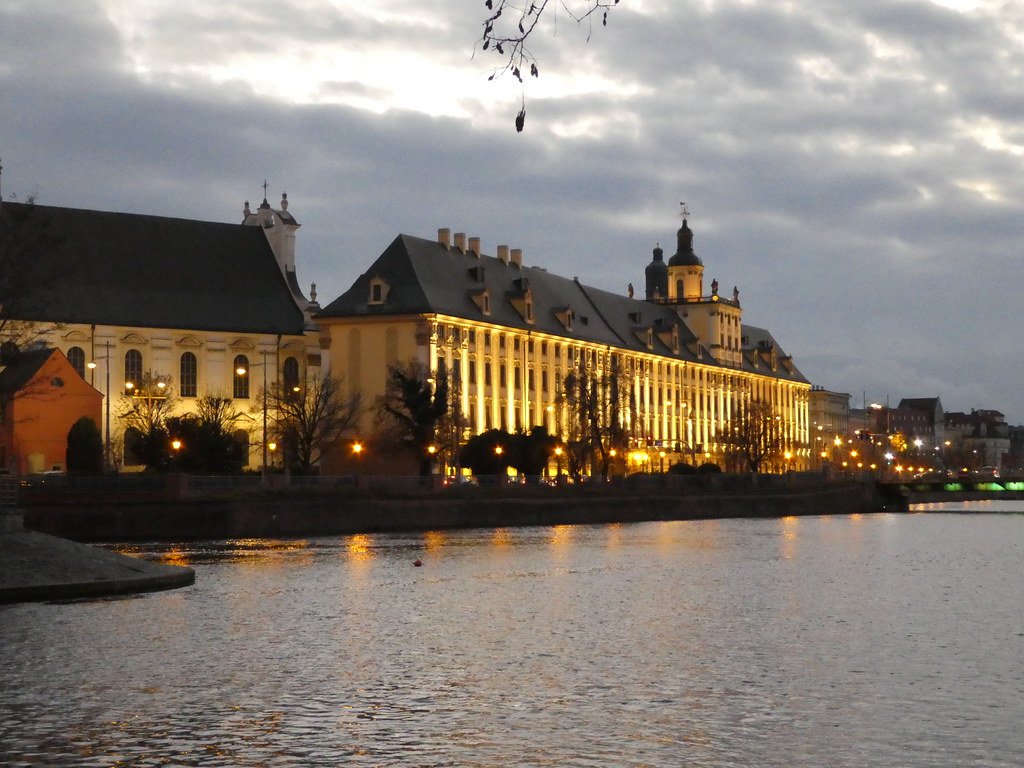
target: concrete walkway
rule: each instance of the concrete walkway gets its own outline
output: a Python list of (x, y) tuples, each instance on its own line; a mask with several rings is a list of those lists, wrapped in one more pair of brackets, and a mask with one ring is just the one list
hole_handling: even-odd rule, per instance
[(0, 523), (0, 603), (9, 603), (106, 596), (176, 588), (194, 583), (195, 577), (193, 568), (151, 562), (37, 532), (21, 530), (20, 518), (7, 512)]

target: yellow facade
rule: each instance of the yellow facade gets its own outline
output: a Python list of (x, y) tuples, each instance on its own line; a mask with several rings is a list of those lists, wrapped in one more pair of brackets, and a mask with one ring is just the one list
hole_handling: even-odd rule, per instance
[[(790, 454), (789, 464), (775, 469), (805, 469), (808, 465), (808, 383), (772, 376), (772, 362), (765, 356), (763, 374), (725, 368), (711, 360), (706, 365), (553, 335), (532, 332), (443, 314), (425, 314), (416, 316), (325, 318), (320, 321), (329, 338), (329, 357), (332, 370), (343, 372), (348, 390), (360, 392), (369, 404), (384, 394), (388, 365), (417, 360), (435, 374), (442, 360), (466, 426), (463, 438), (491, 429), (526, 430), (541, 424), (553, 435), (565, 436), (571, 416), (562, 388), (567, 376), (582, 367), (599, 379), (614, 372), (627, 389), (619, 398), (625, 404), (618, 415), (634, 449), (665, 451), (667, 460), (724, 462), (726, 447), (722, 436), (740, 403), (751, 399), (769, 402), (779, 416), (783, 450)], [(360, 428), (365, 435), (373, 432), (373, 414), (367, 413)]]

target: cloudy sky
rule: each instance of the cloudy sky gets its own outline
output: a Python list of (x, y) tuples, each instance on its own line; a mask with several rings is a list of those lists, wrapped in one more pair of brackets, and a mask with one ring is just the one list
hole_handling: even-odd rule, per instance
[[(298, 266), (301, 283), (315, 282), (322, 305), (341, 294), (399, 232), (433, 238), (439, 226), (481, 237), (488, 254), (500, 243), (524, 249), (524, 261), (614, 292), (640, 286), (655, 244), (673, 253), (681, 200), (686, 202), (707, 281), (740, 288), (745, 322), (769, 328), (812, 383), (852, 394), (852, 405), (940, 395), (945, 409), (998, 408), (1014, 423), (1024, 423), (1020, 347), (1024, 182), (1024, 3), (992, 0), (622, 0), (607, 23), (579, 24), (555, 7), (530, 42), (542, 74), (523, 89), (509, 76), (487, 79), (499, 58), (474, 49), (486, 11), (483, 0), (277, 0), (1, 0), (0, 5), (0, 155), (3, 199), (33, 195), (43, 204), (239, 222), (244, 201), (260, 202), (265, 179), (274, 204), (285, 190), (299, 222)], [(526, 96), (526, 131), (517, 134), (512, 122)]]

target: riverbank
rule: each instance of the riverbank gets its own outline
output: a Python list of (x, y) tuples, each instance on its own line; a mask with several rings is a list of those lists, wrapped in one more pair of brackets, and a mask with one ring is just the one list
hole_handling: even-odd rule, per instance
[(193, 568), (151, 562), (94, 547), (35, 531), (14, 529), (18, 526), (7, 520), (8, 531), (0, 533), (0, 603), (32, 602), (54, 600), (65, 600), (127, 594), (169, 589), (190, 585), (195, 581)]
[(478, 487), (428, 490), (398, 494), (300, 489), (273, 492), (239, 493), (205, 498), (135, 499), (65, 498), (46, 503), (42, 500), (25, 507), (26, 528), (84, 542), (179, 541), (302, 537), (376, 532), (485, 527), (619, 523), (664, 520), (854, 514), (876, 511), (884, 506), (871, 484), (852, 482), (824, 482), (733, 481), (726, 477), (707, 482), (591, 484), (566, 487)]

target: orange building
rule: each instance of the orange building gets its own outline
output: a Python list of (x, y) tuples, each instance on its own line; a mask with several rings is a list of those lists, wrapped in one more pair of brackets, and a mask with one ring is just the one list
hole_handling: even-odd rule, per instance
[(47, 348), (9, 353), (0, 368), (0, 465), (17, 474), (29, 474), (66, 468), (67, 435), (72, 425), (82, 417), (88, 417), (100, 425), (103, 395), (82, 378), (59, 349)]

